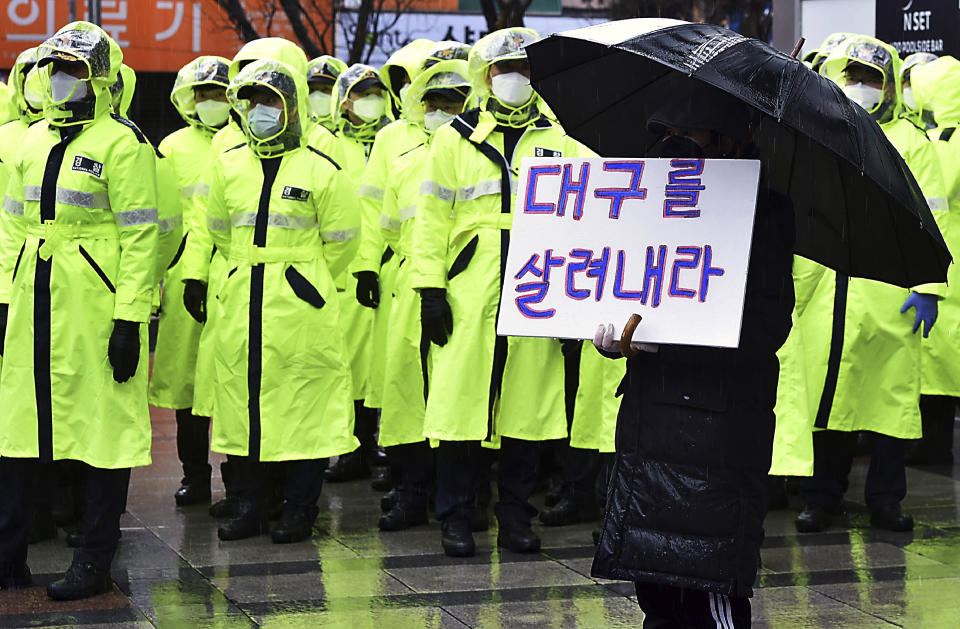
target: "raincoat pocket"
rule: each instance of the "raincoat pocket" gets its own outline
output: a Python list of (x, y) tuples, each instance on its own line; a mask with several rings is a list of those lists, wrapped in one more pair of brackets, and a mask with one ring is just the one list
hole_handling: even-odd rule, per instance
[(178, 263), (182, 256), (184, 252), (186, 244), (187, 238), (187, 234), (184, 234), (181, 240), (181, 242), (175, 255), (171, 261), (167, 268), (172, 269)]
[(115, 294), (116, 290), (114, 285), (103, 270), (86, 250), (82, 245), (78, 245), (79, 252), (93, 270), (99, 277), (110, 292)]
[(475, 235), (459, 253), (453, 263), (448, 273), (448, 280), (451, 280), (465, 270), (474, 256), (479, 242), (479, 235)]
[(297, 297), (309, 304), (315, 308), (320, 309), (325, 305), (325, 301), (322, 297), (317, 289), (302, 275), (292, 266), (288, 266), (284, 273), (287, 282)]

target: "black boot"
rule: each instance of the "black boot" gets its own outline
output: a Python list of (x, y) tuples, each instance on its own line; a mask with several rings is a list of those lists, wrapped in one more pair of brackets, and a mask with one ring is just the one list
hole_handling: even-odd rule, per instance
[(911, 531), (915, 525), (912, 516), (902, 514), (900, 504), (898, 503), (891, 503), (871, 510), (871, 515), (870, 522), (872, 527), (897, 532), (902, 532)]
[(176, 491), (174, 495), (177, 506), (186, 506), (200, 504), (209, 503), (211, 499), (210, 478), (209, 474), (205, 477), (194, 477), (186, 476), (182, 479), (180, 488)]
[(112, 589), (112, 582), (109, 571), (97, 568), (91, 563), (72, 563), (68, 570), (63, 578), (47, 586), (47, 593), (50, 598), (63, 601), (83, 599), (108, 592)]
[(264, 513), (263, 505), (252, 499), (243, 498), (239, 500), (238, 516), (217, 527), (219, 540), (228, 541), (239, 540), (266, 534), (270, 532), (268, 521)]
[(226, 493), (224, 498), (212, 504), (209, 509), (210, 516), (216, 519), (227, 519), (236, 517), (239, 509), (239, 503), (233, 487), (233, 473), (231, 465), (229, 461), (221, 462), (220, 470)]
[(378, 524), (380, 531), (398, 531), (428, 523), (427, 502), (427, 495), (410, 491), (402, 491), (395, 505), (380, 517)]
[(803, 533), (821, 532), (827, 529), (832, 523), (835, 516), (839, 515), (839, 513), (830, 511), (821, 506), (815, 505), (806, 505), (797, 517), (795, 521), (795, 526), (797, 531)]
[(541, 546), (541, 541), (538, 535), (532, 530), (528, 524), (518, 523), (501, 523), (497, 539), (497, 545), (517, 553), (534, 553), (539, 551)]
[(307, 509), (286, 504), (283, 508), (282, 515), (278, 524), (271, 534), (272, 543), (296, 543), (310, 538), (313, 534), (313, 524), (315, 516), (311, 517)]
[(442, 531), (441, 544), (446, 555), (452, 557), (471, 557), (475, 555), (476, 549), (475, 542), (468, 521), (462, 518), (452, 518), (445, 520), (442, 524)]
[(371, 489), (378, 491), (385, 492), (390, 490), (394, 487), (395, 481), (393, 477), (391, 468), (388, 466), (372, 466), (371, 469), (372, 476)]
[(336, 483), (341, 482), (346, 482), (370, 477), (371, 471), (369, 466), (364, 462), (363, 457), (360, 451), (356, 451), (346, 454), (340, 456), (335, 464), (324, 471), (324, 479), (328, 482)]
[(28, 588), (32, 586), (32, 577), (29, 568), (26, 563), (0, 563), (0, 590), (11, 590)]
[(211, 468), (208, 461), (210, 418), (192, 415), (192, 409), (181, 409), (176, 411), (177, 429), (177, 443), (178, 457), (182, 464), (184, 473), (180, 488), (176, 491), (174, 496), (177, 506), (185, 506), (210, 502), (210, 484)]
[(597, 521), (600, 517), (599, 510), (591, 499), (577, 500), (567, 496), (564, 497), (552, 507), (543, 511), (539, 515), (540, 521), (546, 526), (562, 526), (585, 522)]
[(381, 512), (384, 513), (388, 512), (397, 504), (398, 498), (398, 490), (394, 487), (381, 497), (380, 504)]

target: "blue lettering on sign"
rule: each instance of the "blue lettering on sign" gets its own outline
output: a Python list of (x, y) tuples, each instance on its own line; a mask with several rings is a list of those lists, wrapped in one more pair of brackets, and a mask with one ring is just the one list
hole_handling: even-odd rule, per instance
[(525, 199), (523, 212), (529, 214), (553, 214), (556, 210), (556, 206), (551, 203), (537, 203), (535, 200), (537, 181), (540, 176), (553, 175), (558, 175), (560, 172), (560, 165), (551, 165), (547, 166), (534, 166), (529, 169)]
[(627, 172), (632, 174), (629, 186), (625, 188), (601, 188), (594, 191), (594, 198), (606, 199), (610, 201), (609, 219), (619, 219), (624, 201), (633, 199), (640, 200), (646, 199), (647, 193), (647, 188), (640, 188), (645, 161), (617, 161), (604, 163), (603, 170), (607, 172)]

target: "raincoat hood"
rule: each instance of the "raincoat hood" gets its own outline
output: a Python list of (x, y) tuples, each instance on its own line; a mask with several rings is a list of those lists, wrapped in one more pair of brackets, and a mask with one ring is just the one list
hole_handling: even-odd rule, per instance
[(845, 32), (838, 32), (830, 35), (826, 38), (810, 59), (810, 67), (815, 71), (819, 72), (821, 65), (834, 50), (849, 38), (857, 36), (853, 33)]
[[(286, 64), (272, 59), (265, 59), (249, 63), (232, 79), (227, 90), (227, 96), (233, 108), (240, 114), (243, 129), (250, 147), (260, 158), (277, 157), (301, 147), (306, 144), (305, 123), (309, 120), (308, 116), (309, 108), (305, 73), (293, 68)], [(250, 99), (250, 92), (257, 88), (267, 89), (279, 95), (284, 105), (285, 118), (281, 129), (275, 134), (266, 138), (260, 138), (253, 135), (249, 125), (247, 116), (253, 106)]]
[[(25, 97), (25, 86), (27, 75), (36, 65), (38, 52), (38, 48), (33, 47), (20, 52), (10, 72), (8, 90), (16, 114), (24, 123), (28, 125), (43, 117), (42, 109), (35, 109), (30, 106)], [(40, 98), (42, 102), (42, 94), (37, 94)]]
[(197, 115), (194, 88), (205, 85), (211, 85), (220, 86), (226, 89), (230, 83), (228, 75), (230, 60), (217, 56), (201, 56), (184, 66), (178, 73), (170, 96), (171, 102), (185, 121), (192, 126), (212, 133), (218, 130), (202, 123)]
[(263, 59), (270, 59), (282, 62), (305, 77), (308, 63), (306, 55), (298, 45), (286, 39), (277, 37), (256, 39), (247, 43), (237, 52), (229, 66), (229, 79), (233, 80), (243, 66), (251, 62)]
[(332, 85), (340, 74), (347, 68), (347, 64), (338, 58), (328, 55), (323, 55), (309, 61), (307, 72), (307, 79), (308, 83), (316, 81), (321, 82), (327, 82)]
[(873, 110), (868, 112), (879, 123), (885, 123), (897, 117), (900, 113), (902, 106), (900, 71), (901, 60), (895, 48), (873, 37), (858, 35), (847, 39), (831, 53), (821, 67), (820, 73), (843, 87), (844, 83), (844, 71), (850, 63), (858, 63), (879, 71), (883, 79), (883, 99)]
[(129, 65), (122, 64), (115, 83), (110, 87), (111, 99), (111, 104), (115, 112), (122, 117), (127, 118), (130, 106), (131, 106), (136, 87), (136, 73)]
[(449, 40), (441, 40), (433, 44), (427, 51), (421, 65), (421, 71), (441, 61), (458, 60), (468, 60), (471, 46), (457, 41)]
[(457, 60), (439, 61), (425, 70), (414, 80), (405, 96), (403, 106), (404, 118), (423, 127), (424, 123), (425, 106), (423, 100), (427, 93), (432, 90), (445, 89), (454, 89), (463, 94), (465, 101), (469, 98), (471, 86), (468, 64), (465, 60)]
[[(110, 113), (112, 109), (110, 88), (116, 81), (124, 57), (120, 48), (100, 27), (88, 22), (78, 21), (64, 26), (38, 47), (38, 65), (44, 69), (45, 97), (44, 116), (52, 126), (69, 126), (85, 124)], [(87, 94), (84, 98), (74, 102), (53, 103), (50, 86), (52, 62), (57, 59), (82, 62), (89, 72), (89, 77), (83, 80), (88, 84)]]
[(932, 110), (938, 126), (953, 126), (960, 123), (960, 61), (951, 56), (943, 56), (929, 63), (912, 67), (911, 84), (919, 107), (924, 110)]
[[(372, 66), (361, 64), (354, 64), (342, 72), (338, 77), (332, 95), (336, 100), (333, 108), (333, 112), (335, 128), (349, 137), (355, 138), (365, 142), (372, 142), (377, 132), (391, 121), (388, 106), (380, 120), (360, 125), (354, 125), (345, 114), (342, 108), (352, 89), (358, 84), (369, 79), (374, 79), (382, 85), (385, 85), (381, 77)], [(388, 95), (384, 94), (385, 98), (389, 99)]]
[(411, 82), (417, 77), (426, 54), (434, 45), (433, 40), (423, 39), (415, 39), (393, 53), (382, 67), (380, 71), (381, 78), (394, 101), (400, 103), (399, 91), (403, 84), (394, 85), (395, 80), (391, 72), (392, 67), (402, 69), (407, 75)]
[(522, 26), (495, 31), (478, 40), (469, 53), (469, 70), (475, 96), (481, 107), (491, 111), (500, 123), (510, 126), (523, 126), (539, 114), (538, 105), (539, 97), (534, 91), (528, 102), (516, 107), (503, 103), (492, 94), (488, 79), (490, 66), (498, 62), (516, 59), (527, 60), (526, 46), (540, 39), (537, 32)]

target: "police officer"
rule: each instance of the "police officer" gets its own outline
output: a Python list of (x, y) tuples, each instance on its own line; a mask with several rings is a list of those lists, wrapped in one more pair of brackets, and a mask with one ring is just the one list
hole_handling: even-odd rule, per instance
[(307, 80), (310, 91), (309, 98), (312, 110), (317, 119), (317, 123), (332, 131), (334, 130), (333, 101), (332, 92), (336, 79), (347, 66), (344, 62), (337, 58), (329, 55), (323, 55), (310, 61), (308, 65)]
[(131, 466), (149, 464), (151, 431), (147, 403), (147, 322), (151, 312), (157, 244), (157, 203), (153, 149), (134, 124), (111, 114), (110, 85), (114, 83), (123, 58), (119, 47), (97, 25), (77, 21), (62, 28), (39, 48), (39, 61), (50, 89), (44, 109), (45, 120), (27, 130), (9, 182), (3, 210), (18, 219), (16, 237), (5, 236), (0, 254), (4, 270), (0, 301), (9, 311), (0, 397), (5, 412), (0, 420), (0, 501), (0, 586), (22, 587), (30, 584), (25, 537), (32, 494), (31, 485), (39, 463), (71, 458), (82, 462), (86, 481), (82, 541), (64, 578), (49, 585), (46, 592), (55, 599), (79, 599), (111, 589), (109, 570), (119, 534), (119, 522)]

